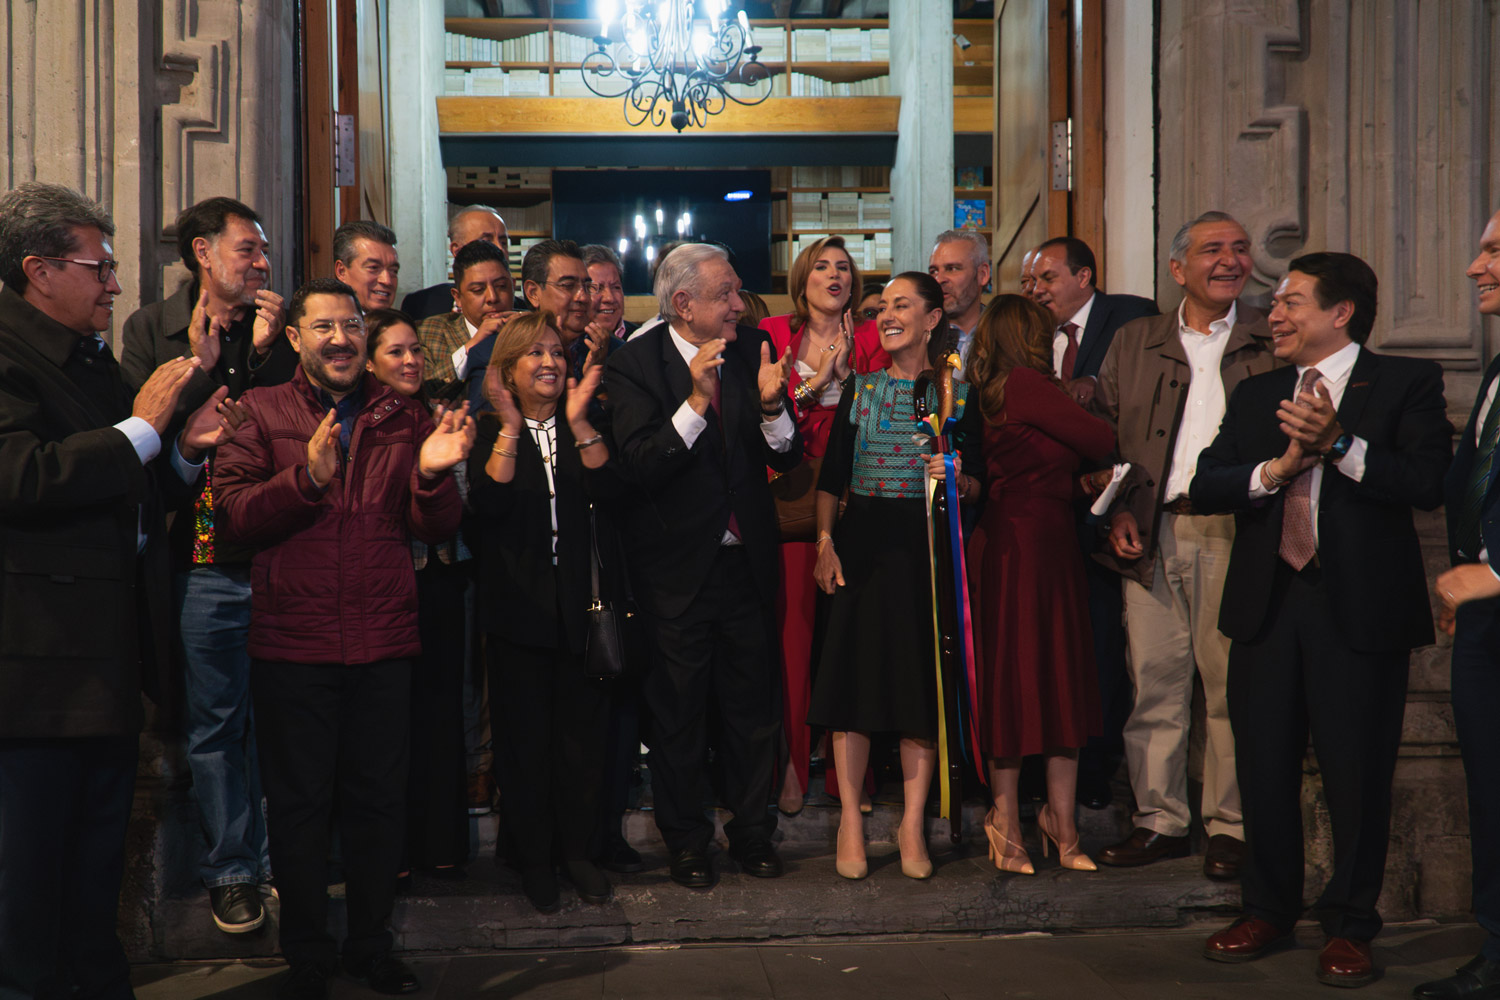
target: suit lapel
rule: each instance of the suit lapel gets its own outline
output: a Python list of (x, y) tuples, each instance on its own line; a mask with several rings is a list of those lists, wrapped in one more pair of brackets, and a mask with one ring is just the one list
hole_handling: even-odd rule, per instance
[(692, 390), (692, 381), (688, 364), (683, 358), (670, 334), (666, 324), (662, 324), (655, 332), (660, 336), (660, 355), (666, 390), (667, 403), (666, 410), (669, 416), (683, 400), (687, 399)]
[(1337, 412), (1339, 424), (1348, 433), (1355, 433), (1364, 409), (1378, 375), (1379, 364), (1378, 356), (1361, 347), (1352, 369)]
[(1082, 333), (1078, 353), (1075, 360), (1074, 370), (1068, 374), (1068, 378), (1077, 378), (1080, 372), (1086, 370), (1088, 361), (1098, 348), (1106, 322), (1110, 312), (1110, 306), (1104, 293), (1096, 291), (1094, 301), (1088, 320)]

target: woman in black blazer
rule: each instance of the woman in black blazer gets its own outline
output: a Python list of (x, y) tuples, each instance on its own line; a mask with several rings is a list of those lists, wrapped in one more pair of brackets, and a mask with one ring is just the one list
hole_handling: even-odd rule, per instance
[(585, 678), (583, 658), (590, 594), (590, 502), (612, 479), (607, 445), (589, 421), (588, 404), (599, 385), (603, 365), (588, 363), (581, 383), (567, 377), (568, 364), (553, 314), (545, 309), (512, 319), (498, 334), (483, 389), (495, 413), (485, 415), (470, 460), (471, 501), (478, 531), (478, 618), (484, 631), (502, 822), (512, 863), (521, 869), (524, 894), (539, 911), (552, 912), (559, 906), (554, 861), (559, 856), (582, 900), (601, 904), (612, 898), (611, 884), (588, 857), (599, 822), (608, 701), (608, 684)]

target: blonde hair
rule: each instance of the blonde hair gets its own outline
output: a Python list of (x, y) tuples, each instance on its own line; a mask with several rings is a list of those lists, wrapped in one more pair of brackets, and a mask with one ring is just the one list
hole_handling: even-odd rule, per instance
[(536, 310), (511, 319), (494, 335), (496, 339), (491, 356), (490, 365), (499, 369), (502, 383), (512, 393), (517, 392), (513, 374), (517, 363), (540, 337), (543, 331), (549, 329), (562, 340), (554, 313), (549, 310)]

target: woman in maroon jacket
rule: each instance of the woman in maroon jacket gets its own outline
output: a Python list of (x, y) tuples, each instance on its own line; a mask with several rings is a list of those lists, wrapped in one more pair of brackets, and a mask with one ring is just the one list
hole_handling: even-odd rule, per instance
[(270, 853), (281, 901), (280, 946), (293, 971), (282, 992), (295, 996), (320, 995), (338, 957), (326, 923), (326, 860), (333, 801), (337, 797), (346, 876), (348, 933), (341, 952), (344, 969), (384, 993), (412, 992), (419, 987), (413, 973), (391, 955), (390, 916), (401, 847), (408, 757), (408, 705), (411, 664), (421, 653), (409, 536), (436, 543), (452, 536), (459, 526), (460, 500), (449, 470), (467, 456), (475, 429), (463, 410), (445, 415), (436, 428), (423, 406), (365, 373), (365, 324), (352, 290), (338, 281), (318, 279), (298, 290), (287, 311), (288, 337), (299, 354), (300, 368), (290, 383), (247, 391), (240, 402), (247, 415), (236, 438), (218, 452), (219, 525), (226, 539), (259, 548), (252, 564), (251, 685), (268, 819)]

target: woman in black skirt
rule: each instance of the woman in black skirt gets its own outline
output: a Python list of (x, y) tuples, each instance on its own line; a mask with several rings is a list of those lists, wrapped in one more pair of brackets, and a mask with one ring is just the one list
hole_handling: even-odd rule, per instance
[[(928, 342), (943, 322), (942, 289), (928, 274), (908, 272), (896, 276), (883, 290), (877, 326), (891, 364), (881, 371), (849, 377), (836, 413), (819, 482), (816, 583), (833, 598), (807, 722), (831, 730), (842, 805), (836, 866), (840, 876), (857, 879), (867, 874), (858, 781), (867, 767), (871, 732), (899, 733), (905, 807), (897, 837), (903, 874), (921, 879), (933, 874), (924, 833), (924, 811), (936, 761), (936, 687), (924, 479), (929, 450), (911, 440), (917, 430), (913, 382), (928, 365)], [(978, 496), (977, 485), (961, 475), (959, 495)], [(964, 385), (955, 383), (954, 414), (963, 414)], [(835, 527), (838, 502), (847, 487), (847, 510)]]

